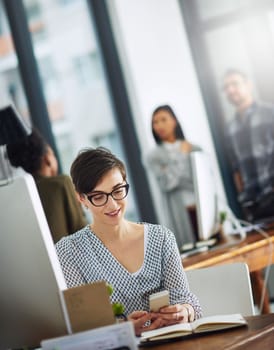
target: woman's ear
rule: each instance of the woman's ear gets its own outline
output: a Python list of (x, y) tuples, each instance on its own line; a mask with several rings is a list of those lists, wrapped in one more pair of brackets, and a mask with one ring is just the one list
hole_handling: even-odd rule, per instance
[(86, 203), (86, 198), (84, 194), (81, 194), (77, 192), (74, 193), (76, 193), (76, 197), (78, 201), (86, 207), (87, 206)]
[(52, 172), (51, 160), (48, 154), (49, 153), (45, 153), (42, 157), (41, 159), (41, 163), (39, 171), (40, 174), (44, 176), (53, 176), (55, 175), (53, 171)]
[(45, 169), (47, 169), (47, 176), (56, 176), (58, 172), (58, 163), (54, 153), (50, 147), (48, 145), (47, 150), (43, 157), (42, 162)]
[(44, 164), (47, 166), (51, 166), (51, 161), (50, 157), (48, 153), (46, 153), (45, 155), (44, 153), (43, 160)]

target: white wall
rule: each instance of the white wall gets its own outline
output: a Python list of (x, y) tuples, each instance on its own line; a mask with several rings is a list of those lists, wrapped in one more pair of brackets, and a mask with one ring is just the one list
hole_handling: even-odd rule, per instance
[(174, 0), (109, 0), (108, 4), (123, 67), (138, 134), (141, 144), (143, 155), (145, 155), (150, 148), (154, 147), (154, 140), (151, 133), (151, 115), (154, 108), (161, 104), (171, 104), (181, 123), (187, 139), (201, 147), (212, 155), (213, 164), (220, 195), (224, 198), (223, 186), (220, 176), (213, 144), (208, 124), (207, 117), (198, 82), (183, 21), (178, 2)]

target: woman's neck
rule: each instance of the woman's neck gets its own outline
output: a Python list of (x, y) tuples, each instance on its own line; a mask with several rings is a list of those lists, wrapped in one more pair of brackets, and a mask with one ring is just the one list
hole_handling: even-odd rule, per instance
[(164, 143), (175, 143), (177, 140), (175, 136), (171, 136), (163, 140)]
[(130, 223), (125, 220), (123, 220), (120, 225), (115, 225), (115, 226), (93, 223), (90, 225), (91, 229), (96, 235), (99, 239), (100, 238), (104, 243), (105, 239), (109, 241), (115, 241), (122, 240), (128, 235), (129, 229), (129, 224)]

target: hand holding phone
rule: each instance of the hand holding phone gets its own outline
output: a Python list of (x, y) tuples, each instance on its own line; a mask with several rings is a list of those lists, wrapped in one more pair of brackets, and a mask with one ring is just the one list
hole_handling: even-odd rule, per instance
[(154, 312), (160, 311), (159, 310), (159, 309), (165, 306), (168, 306), (170, 302), (169, 301), (169, 291), (167, 290), (163, 290), (165, 291), (158, 292), (150, 295), (149, 298), (150, 310)]

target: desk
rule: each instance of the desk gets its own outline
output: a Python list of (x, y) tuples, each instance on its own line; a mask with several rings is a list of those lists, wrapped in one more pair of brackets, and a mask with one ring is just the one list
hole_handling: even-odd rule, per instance
[(229, 247), (217, 248), (213, 250), (197, 254), (183, 259), (183, 265), (185, 270), (201, 268), (227, 263), (238, 262), (246, 262), (251, 272), (260, 270), (268, 266), (270, 259), (269, 259), (271, 250), (270, 245), (271, 242), (273, 248), (271, 262), (274, 263), (274, 231), (268, 231), (270, 238), (265, 238), (258, 233), (249, 233), (245, 239), (234, 245)]
[[(232, 237), (230, 242), (235, 245), (228, 247), (217, 247), (210, 251), (194, 255), (187, 258), (183, 259), (183, 265), (185, 270), (195, 269), (228, 263), (239, 262), (246, 262), (251, 273), (251, 279), (255, 303), (259, 306), (261, 299), (264, 282), (260, 270), (264, 269), (270, 263), (274, 264), (274, 230), (266, 232), (269, 234), (269, 238), (264, 237), (258, 233), (249, 233), (244, 240), (239, 241), (239, 244), (234, 238), (234, 244)], [(270, 312), (270, 307), (268, 293), (266, 293), (263, 304), (262, 312), (266, 313)], [(272, 248), (272, 256), (270, 256), (271, 252), (271, 246)]]
[(147, 347), (140, 347), (140, 349), (169, 350), (191, 350), (195, 349), (204, 350), (218, 350), (222, 349), (233, 350), (243, 350), (274, 349), (273, 337), (274, 331), (274, 313), (271, 314), (246, 317), (248, 323), (248, 327), (244, 327), (203, 335), (193, 338), (179, 340), (160, 345), (158, 345)]

